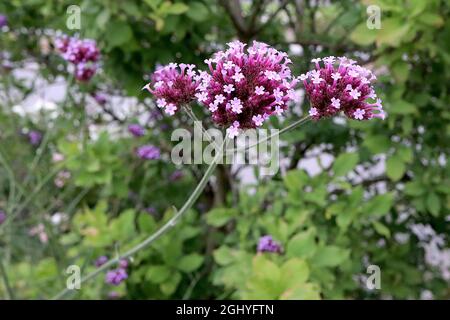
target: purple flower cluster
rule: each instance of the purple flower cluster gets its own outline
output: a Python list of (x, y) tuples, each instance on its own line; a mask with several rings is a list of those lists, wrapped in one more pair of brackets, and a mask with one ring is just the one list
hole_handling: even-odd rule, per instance
[(105, 278), (106, 283), (114, 285), (118, 285), (122, 282), (128, 278), (127, 270), (128, 266), (128, 261), (124, 259), (120, 260), (118, 268), (108, 271)]
[[(356, 64), (356, 61), (343, 57), (336, 58), (330, 55), (330, 57), (311, 59), (315, 65), (315, 69), (299, 77), (303, 82), (306, 92), (311, 104), (311, 108), (308, 113), (315, 121), (325, 117), (333, 116), (342, 111), (348, 118), (358, 120), (368, 120), (374, 118), (379, 118), (384, 119), (386, 115), (382, 108), (381, 101), (377, 96), (371, 84), (377, 77), (369, 70)], [(323, 66), (319, 65), (322, 60)]]
[(152, 145), (145, 145), (140, 147), (139, 147), (136, 152), (137, 156), (142, 159), (147, 160), (152, 160), (159, 159), (160, 157), (160, 149)]
[(189, 64), (181, 64), (171, 63), (160, 68), (154, 72), (151, 78), (151, 82), (147, 84), (144, 88), (154, 95), (157, 99), (156, 103), (159, 108), (163, 108), (166, 113), (173, 116), (182, 106), (188, 104), (195, 99), (195, 94), (198, 84), (198, 82), (193, 78), (196, 76), (195, 65)]
[(107, 272), (105, 280), (108, 284), (116, 285), (116, 286), (128, 278), (128, 275), (125, 269), (120, 268), (116, 268), (118, 269), (111, 270)]
[(281, 246), (278, 242), (274, 241), (271, 235), (268, 235), (261, 237), (258, 244), (257, 249), (258, 252), (264, 252), (281, 253), (283, 250)]
[(36, 146), (38, 146), (40, 143), (42, 139), (42, 134), (38, 131), (33, 131), (35, 130), (31, 131), (30, 131), (27, 136), (29, 141), (31, 145)]
[(0, 14), (0, 28), (1, 28), (8, 25), (8, 21), (7, 16), (6, 16), (2, 14)]
[(108, 257), (106, 256), (100, 256), (100, 257), (96, 259), (95, 264), (96, 267), (99, 267), (103, 265), (108, 261)]
[(0, 211), (0, 225), (3, 224), (7, 217), (5, 212), (1, 210)]
[(254, 41), (252, 45), (244, 52), (245, 44), (238, 41), (228, 43), (229, 49), (217, 52), (213, 59), (206, 60), (210, 73), (202, 72), (197, 76), (201, 83), (198, 87), (196, 96), (198, 101), (208, 107), (212, 114), (213, 121), (220, 125), (229, 127), (227, 131), (230, 138), (238, 135), (240, 129), (246, 129), (260, 127), (272, 114), (281, 115), (287, 108), (287, 103), (295, 97), (293, 89), (298, 80), (292, 79), (291, 70), (288, 66), (291, 62), (286, 53), (278, 51), (266, 44)]
[(145, 129), (141, 126), (138, 124), (131, 124), (128, 126), (128, 130), (133, 136), (138, 137), (140, 137), (144, 135), (145, 135)]
[(80, 39), (73, 37), (64, 36), (55, 40), (55, 46), (60, 51), (62, 56), (65, 60), (74, 64), (75, 66), (75, 78), (80, 81), (89, 81), (95, 74), (98, 68), (98, 62), (100, 58), (100, 52), (94, 40), (88, 39)]

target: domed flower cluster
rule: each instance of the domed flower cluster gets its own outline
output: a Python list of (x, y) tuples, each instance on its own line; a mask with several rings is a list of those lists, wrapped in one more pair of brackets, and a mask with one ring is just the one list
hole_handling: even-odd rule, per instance
[(259, 127), (273, 114), (280, 115), (287, 107), (288, 102), (294, 98), (294, 92), (293, 88), (297, 82), (291, 75), (291, 71), (288, 66), (291, 62), (286, 53), (278, 51), (266, 44), (254, 41), (252, 45), (245, 51), (245, 44), (238, 41), (228, 43), (229, 48), (225, 51), (218, 51), (213, 58), (205, 61), (209, 68), (210, 73), (202, 72), (197, 76), (197, 80), (201, 82), (197, 89), (196, 97), (198, 101), (207, 107), (212, 113), (212, 118), (215, 123), (227, 127), (228, 136), (232, 138), (238, 135), (240, 130)]
[(64, 36), (55, 40), (55, 45), (65, 60), (75, 65), (75, 78), (80, 81), (89, 81), (95, 74), (98, 68), (98, 62), (100, 58), (100, 52), (94, 40), (88, 39), (80, 39), (73, 37)]
[(260, 238), (258, 243), (257, 252), (262, 252), (281, 253), (283, 250), (280, 244), (274, 240), (273, 239), (271, 235), (267, 235)]
[(159, 159), (161, 155), (160, 150), (160, 149), (152, 145), (143, 145), (137, 149), (136, 154), (138, 157), (144, 160), (154, 160)]
[(157, 99), (156, 103), (159, 108), (163, 108), (166, 113), (173, 116), (183, 105), (187, 105), (195, 99), (195, 93), (199, 82), (193, 79), (196, 77), (195, 65), (189, 64), (181, 64), (171, 63), (155, 71), (151, 78), (151, 82), (144, 86), (144, 88), (154, 95)]
[(105, 278), (105, 282), (109, 284), (116, 285), (116, 286), (128, 278), (127, 270), (128, 266), (128, 261), (126, 260), (120, 260), (118, 268), (113, 270), (108, 271)]
[[(315, 69), (299, 77), (305, 88), (306, 94), (310, 101), (311, 107), (309, 114), (314, 120), (318, 120), (322, 118), (337, 115), (341, 110), (349, 118), (357, 120), (368, 120), (374, 118), (379, 118), (384, 119), (386, 115), (378, 98), (371, 84), (376, 78), (370, 70), (355, 64), (355, 61), (344, 57), (336, 58), (330, 55), (330, 57), (311, 59), (315, 65)], [(319, 64), (322, 60), (323, 65)]]

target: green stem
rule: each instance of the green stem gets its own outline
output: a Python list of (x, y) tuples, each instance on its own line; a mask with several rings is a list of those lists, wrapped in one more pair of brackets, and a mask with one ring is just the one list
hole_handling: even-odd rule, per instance
[[(226, 138), (220, 150), (207, 169), (204, 175), (195, 189), (188, 199), (179, 211), (159, 229), (143, 241), (122, 255), (110, 260), (80, 280), (82, 284), (94, 278), (109, 268), (117, 264), (121, 259), (125, 259), (146, 248), (156, 240), (166, 233), (166, 232), (174, 227), (182, 216), (192, 207), (201, 194), (210, 178), (214, 172), (219, 160), (222, 156), (223, 152), (223, 147), (227, 145), (230, 140)], [(305, 117), (280, 130), (279, 132), (257, 142), (254, 146), (258, 145), (258, 144), (268, 140), (277, 135), (290, 131), (308, 121), (311, 117)], [(66, 288), (53, 297), (54, 300), (61, 299), (73, 291), (73, 290)]]
[(11, 287), (10, 286), (7, 273), (4, 267), (3, 262), (4, 261), (0, 260), (0, 272), (2, 276), (7, 293), (10, 300), (14, 300), (15, 298), (14, 293)]
[[(181, 217), (190, 209), (201, 194), (207, 183), (213, 173), (222, 154), (220, 151), (213, 160), (199, 183), (191, 195), (180, 210), (176, 212), (174, 216), (169, 220), (159, 229), (142, 242), (137, 245), (122, 255), (110, 260), (85, 277), (80, 280), (81, 284), (95, 277), (99, 274), (116, 264), (122, 259), (125, 259), (133, 255), (148, 246), (176, 225)], [(52, 299), (61, 299), (72, 291), (66, 288), (54, 297)], [(226, 139), (223, 144), (226, 146), (228, 140)]]

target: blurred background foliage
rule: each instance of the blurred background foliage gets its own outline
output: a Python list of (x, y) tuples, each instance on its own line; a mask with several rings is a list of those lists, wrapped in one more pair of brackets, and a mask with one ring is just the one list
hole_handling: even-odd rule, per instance
[[(171, 206), (180, 206), (203, 175), (204, 165), (185, 165), (177, 168), (169, 161), (171, 128), (192, 126), (181, 113), (175, 118), (162, 117), (147, 94), (139, 91), (157, 65), (174, 61), (204, 65), (203, 60), (231, 39), (264, 41), (290, 54), (295, 76), (309, 70), (311, 57), (347, 55), (377, 73), (380, 94), (389, 117), (384, 121), (357, 122), (338, 119), (311, 123), (282, 137), (283, 169), (272, 177), (259, 177), (257, 167), (253, 183), (240, 175), (243, 168), (219, 166), (215, 178), (183, 221), (151, 247), (136, 254), (130, 262), (129, 278), (117, 287), (106, 284), (103, 275), (83, 285), (73, 298), (180, 299), (225, 299), (362, 299), (450, 298), (449, 207), (449, 125), (450, 41), (449, 2), (442, 0), (365, 0), (361, 1), (177, 0), (88, 0), (13, 0), (0, 2), (0, 11), (9, 21), (0, 33), (1, 76), (0, 81), (0, 208), (8, 217), (0, 226), (0, 298), (50, 298), (65, 287), (67, 265), (81, 265), (83, 274), (95, 269), (94, 260), (101, 255), (113, 257), (139, 243), (173, 215)], [(101, 71), (88, 83), (73, 82), (65, 62), (55, 52), (52, 39), (63, 33), (96, 40), (102, 52)], [(54, 109), (42, 108), (30, 115), (14, 111), (35, 93), (38, 82), (48, 84), (62, 82), (68, 85), (54, 89), (65, 98), (56, 102), (57, 116)], [(256, 254), (258, 238), (269, 233), (285, 248), (282, 254)], [(134, 156), (134, 149), (147, 142), (160, 147), (163, 155), (160, 160), (144, 161)], [(367, 290), (365, 283), (367, 265), (375, 264), (381, 268), (381, 290)], [(66, 8), (74, 3), (81, 7), (81, 30), (66, 29)], [(370, 4), (381, 7), (381, 29), (367, 29), (367, 8)], [(280, 128), (299, 117), (308, 107), (302, 100), (282, 121), (272, 121), (272, 127)], [(145, 117), (146, 135), (137, 139), (126, 132), (127, 125)], [(94, 114), (86, 111), (96, 92), (107, 94), (109, 101)], [(134, 104), (127, 113), (117, 113), (112, 99), (131, 97)], [(25, 134), (32, 129), (44, 134), (40, 146), (30, 145)], [(63, 187), (55, 187), (54, 178), (63, 170), (71, 173)], [(313, 174), (301, 163), (309, 158), (319, 170)], [(62, 161), (51, 161), (55, 152), (64, 156)], [(196, 112), (207, 120), (207, 113), (197, 106)]]

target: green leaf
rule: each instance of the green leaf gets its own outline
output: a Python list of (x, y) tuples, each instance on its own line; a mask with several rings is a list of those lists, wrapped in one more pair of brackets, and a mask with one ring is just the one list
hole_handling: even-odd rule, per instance
[(317, 267), (334, 267), (339, 265), (349, 258), (350, 252), (348, 249), (344, 249), (336, 246), (327, 246), (318, 249), (315, 255), (312, 260), (312, 263)]
[(300, 233), (291, 238), (288, 243), (286, 249), (286, 253), (288, 257), (293, 257), (308, 258), (314, 255), (316, 250), (315, 233), (312, 228), (310, 230)]
[(160, 286), (161, 291), (166, 295), (168, 296), (173, 294), (177, 288), (182, 278), (181, 274), (178, 272), (174, 272), (176, 273), (172, 273), (170, 277), (163, 283)]
[(133, 35), (132, 30), (127, 23), (121, 21), (113, 20), (108, 26), (108, 31), (106, 34), (106, 40), (110, 48), (117, 47), (123, 45), (131, 40)]
[(420, 182), (416, 181), (412, 181), (405, 184), (405, 188), (404, 190), (405, 194), (412, 196), (419, 196), (425, 193), (426, 189), (425, 188)]
[(433, 192), (429, 192), (426, 199), (426, 205), (429, 211), (430, 212), (435, 216), (437, 217), (439, 215), (441, 207), (440, 199), (436, 193)]
[(409, 64), (403, 61), (396, 61), (396, 62), (392, 64), (391, 68), (390, 68), (392, 73), (395, 80), (400, 83), (404, 83), (408, 78), (409, 74)]
[(392, 193), (385, 193), (387, 194), (378, 195), (372, 198), (366, 203), (362, 206), (362, 210), (363, 214), (372, 216), (379, 217), (383, 216), (389, 212), (391, 208), (393, 203), (394, 197)]
[(216, 227), (220, 227), (224, 225), (228, 222), (238, 214), (236, 210), (231, 208), (215, 208), (207, 213), (206, 218), (207, 223), (212, 226)]
[(187, 273), (192, 272), (198, 269), (202, 264), (204, 260), (204, 258), (200, 255), (196, 253), (186, 255), (181, 258), (177, 266), (178, 269)]
[(389, 109), (389, 113), (392, 114), (401, 114), (399, 115), (413, 114), (417, 112), (416, 106), (410, 103), (403, 100), (396, 100), (391, 103)]
[(363, 143), (363, 145), (367, 147), (371, 153), (376, 154), (382, 153), (386, 152), (389, 148), (391, 143), (390, 139), (385, 135), (371, 135), (366, 137)]
[(393, 181), (397, 181), (402, 178), (406, 170), (406, 167), (403, 161), (399, 156), (395, 155), (394, 155), (386, 161), (386, 173), (389, 178)]
[(285, 288), (296, 286), (307, 281), (309, 277), (309, 269), (308, 265), (304, 260), (296, 258), (292, 258), (287, 261), (282, 265), (281, 270), (281, 281)]
[(209, 12), (208, 7), (206, 7), (203, 3), (195, 1), (196, 2), (189, 3), (189, 10), (188, 10), (186, 15), (191, 19), (197, 22), (201, 22), (207, 20), (209, 15)]
[(332, 167), (335, 174), (335, 176), (342, 176), (346, 174), (356, 166), (359, 160), (359, 155), (356, 153), (345, 153), (340, 155), (339, 155), (334, 162), (333, 167)]
[(145, 279), (153, 283), (158, 284), (162, 283), (163, 282), (167, 279), (168, 279), (172, 272), (170, 268), (164, 265), (156, 265), (154, 266), (149, 266), (145, 274)]
[(306, 283), (295, 286), (294, 288), (290, 288), (283, 293), (280, 298), (283, 300), (319, 300), (321, 299), (320, 294), (320, 290), (317, 284)]
[(225, 246), (221, 246), (213, 252), (214, 259), (217, 263), (218, 264), (222, 266), (228, 265), (235, 261), (236, 257), (232, 250), (229, 247)]
[(355, 43), (362, 46), (367, 46), (372, 44), (375, 42), (377, 35), (377, 30), (368, 28), (365, 22), (360, 24), (354, 29), (350, 35), (350, 39)]
[(179, 15), (188, 11), (189, 7), (186, 4), (182, 3), (175, 3), (165, 8), (163, 13), (167, 14), (178, 15)]
[(291, 170), (286, 173), (286, 174), (284, 178), (283, 178), (285, 186), (290, 190), (293, 191), (297, 191), (301, 190), (308, 179), (308, 175), (302, 170)]
[(389, 239), (391, 234), (389, 229), (383, 224), (377, 221), (373, 221), (372, 224), (377, 233), (378, 233), (383, 236)]
[(391, 46), (396, 47), (400, 45), (402, 41), (402, 39), (406, 34), (410, 28), (410, 27), (406, 22), (396, 17), (394, 18), (388, 18), (382, 19), (382, 28), (378, 32), (376, 41), (379, 46), (385, 44)]
[(424, 13), (418, 16), (418, 20), (423, 23), (430, 26), (435, 27), (439, 27), (443, 25), (444, 23), (444, 19), (440, 16), (436, 14), (427, 12), (428, 13)]

